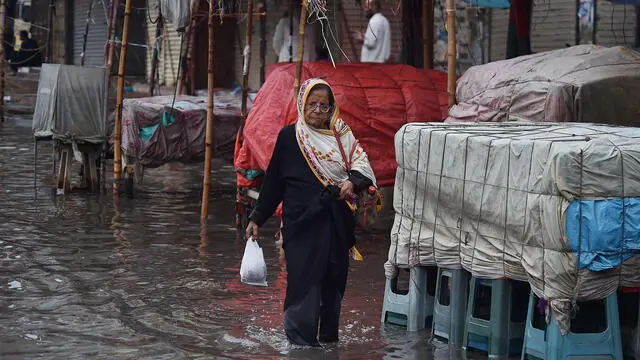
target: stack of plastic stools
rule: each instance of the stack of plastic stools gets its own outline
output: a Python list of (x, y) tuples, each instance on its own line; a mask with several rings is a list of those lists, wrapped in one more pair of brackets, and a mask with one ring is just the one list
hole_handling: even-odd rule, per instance
[(623, 357), (631, 359), (640, 360), (640, 288), (636, 288), (620, 287), (618, 294), (618, 306), (622, 343)]
[[(397, 290), (397, 277), (392, 280), (387, 279), (385, 287), (383, 308), (381, 321), (384, 323), (389, 323), (402, 326), (406, 326), (408, 331), (417, 331), (430, 326), (433, 320), (433, 316), (434, 290), (430, 291), (428, 282), (433, 282), (435, 285), (435, 279), (437, 272), (437, 268), (433, 267), (415, 267), (410, 269), (409, 289), (407, 294), (400, 294)], [(402, 269), (399, 271), (406, 271)]]
[(599, 312), (589, 307), (585, 303), (577, 305), (583, 309), (578, 311), (576, 317), (572, 319), (572, 329), (577, 321), (595, 329), (588, 332), (575, 333), (573, 329), (567, 335), (562, 335), (552, 310), (550, 314), (550, 321), (547, 326), (543, 315), (537, 315), (537, 297), (532, 294), (530, 297), (522, 359), (559, 360), (623, 360), (622, 349), (622, 343), (620, 331), (618, 312), (617, 294), (615, 293), (604, 300), (604, 309)]
[[(487, 352), (490, 358), (501, 357), (509, 355), (520, 354), (522, 348), (527, 310), (526, 304), (529, 292), (529, 287), (528, 283), (513, 281), (504, 279), (494, 280), (485, 280), (472, 277), (470, 286), (463, 342), (463, 350), (471, 348)], [(481, 305), (487, 304), (486, 308)]]
[(432, 331), (434, 336), (446, 340), (453, 345), (460, 345), (463, 340), (469, 289), (470, 274), (463, 269), (452, 270), (439, 268), (438, 273), (434, 309), (434, 321)]

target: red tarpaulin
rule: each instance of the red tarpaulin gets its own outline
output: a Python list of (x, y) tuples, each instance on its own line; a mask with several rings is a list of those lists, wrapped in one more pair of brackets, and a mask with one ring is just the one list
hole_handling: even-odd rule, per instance
[[(403, 65), (377, 64), (338, 64), (335, 69), (330, 63), (304, 63), (302, 79), (322, 78), (332, 86), (343, 119), (351, 128), (368, 155), (380, 187), (394, 184), (396, 168), (394, 136), (401, 126), (409, 122), (441, 122), (447, 115), (447, 74), (439, 71), (418, 69)], [(238, 172), (237, 187), (255, 187), (257, 182), (249, 179), (255, 177), (255, 170), (264, 171), (270, 159), (277, 136), (281, 128), (296, 121), (297, 114), (294, 102), (293, 91), (295, 64), (276, 64), (270, 68), (267, 80), (257, 95), (243, 131), (243, 141), (238, 137), (235, 150), (235, 167)]]

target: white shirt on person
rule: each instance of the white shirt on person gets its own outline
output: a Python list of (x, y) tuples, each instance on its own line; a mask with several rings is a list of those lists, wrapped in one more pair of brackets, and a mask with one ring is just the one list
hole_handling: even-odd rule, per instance
[(372, 62), (383, 63), (389, 60), (391, 52), (391, 31), (389, 21), (380, 13), (375, 13), (369, 21), (365, 35), (361, 53), (361, 62)]

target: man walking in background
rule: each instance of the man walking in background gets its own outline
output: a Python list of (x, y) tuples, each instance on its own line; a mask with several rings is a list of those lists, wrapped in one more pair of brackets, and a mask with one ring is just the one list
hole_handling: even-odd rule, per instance
[(389, 61), (391, 53), (391, 31), (389, 22), (384, 15), (381, 14), (381, 0), (365, 0), (365, 10), (367, 18), (369, 18), (369, 22), (365, 33), (359, 31), (355, 33), (355, 39), (362, 43), (361, 58), (361, 62), (371, 62), (384, 63)]

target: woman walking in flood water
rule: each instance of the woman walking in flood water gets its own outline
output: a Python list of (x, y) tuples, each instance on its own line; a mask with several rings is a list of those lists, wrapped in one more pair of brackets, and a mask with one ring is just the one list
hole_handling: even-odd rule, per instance
[(356, 194), (375, 184), (375, 178), (366, 154), (360, 146), (349, 128), (339, 117), (339, 110), (332, 90), (328, 83), (319, 79), (310, 79), (301, 86), (297, 101), (298, 118), (297, 122), (282, 129), (278, 136), (271, 160), (268, 166), (258, 200), (246, 231), (248, 237), (257, 238), (259, 229), (275, 211), (279, 203), (283, 202), (283, 245), (287, 266), (287, 288), (284, 306), (284, 326), (287, 337), (292, 345), (320, 346), (319, 342), (326, 343), (337, 342), (341, 304), (345, 290), (349, 263), (349, 251), (355, 244), (355, 224)]

